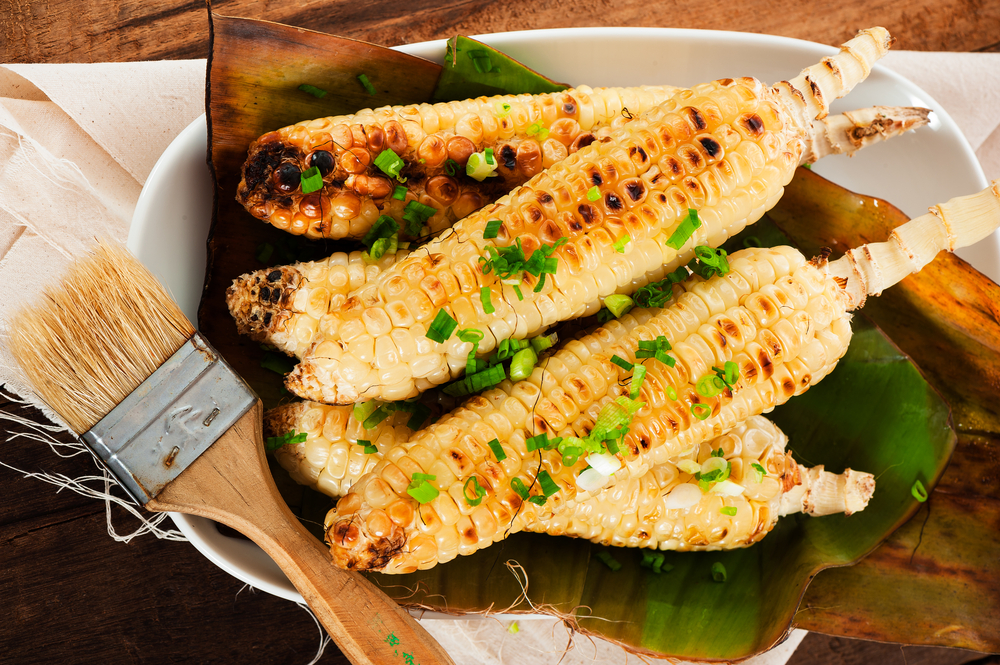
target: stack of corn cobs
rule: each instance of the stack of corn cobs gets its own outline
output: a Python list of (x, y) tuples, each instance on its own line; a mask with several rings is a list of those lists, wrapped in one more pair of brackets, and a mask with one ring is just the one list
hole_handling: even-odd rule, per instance
[[(227, 301), (241, 331), (300, 359), (285, 387), (309, 401), (278, 407), (265, 418), (279, 461), (296, 480), (340, 499), (325, 521), (333, 561), (344, 568), (406, 573), (468, 554), (521, 530), (582, 537), (604, 544), (678, 550), (710, 550), (748, 546), (770, 532), (780, 515), (796, 512), (818, 515), (863, 510), (875, 489), (872, 475), (848, 469), (841, 475), (799, 465), (785, 452), (785, 436), (762, 415), (828, 375), (849, 346), (851, 311), (945, 250), (972, 243), (989, 233), (1000, 210), (995, 190), (952, 201), (897, 229), (888, 241), (853, 250), (839, 260), (807, 259), (790, 247), (744, 249), (727, 256), (714, 249), (774, 206), (797, 166), (837, 153), (848, 153), (926, 123), (927, 110), (879, 107), (831, 117), (827, 105), (864, 79), (892, 42), (885, 29), (864, 30), (835, 55), (772, 87), (750, 78), (720, 80), (689, 88), (590, 89), (367, 110), (348, 116), (307, 121), (264, 135), (251, 145), (237, 197), (254, 216), (292, 233), (329, 238), (362, 238), (369, 250), (255, 272), (235, 280)], [(429, 425), (420, 394), (436, 385), (465, 402)], [(605, 323), (558, 344), (545, 332), (557, 323), (601, 312)]]

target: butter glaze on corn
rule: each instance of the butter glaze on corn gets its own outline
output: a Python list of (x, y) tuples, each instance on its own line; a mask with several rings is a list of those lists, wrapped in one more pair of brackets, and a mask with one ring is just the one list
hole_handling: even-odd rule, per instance
[[(746, 249), (731, 255), (731, 272), (706, 281), (694, 276), (676, 286), (673, 299), (664, 310), (635, 310), (581, 338), (567, 342), (520, 383), (506, 382), (465, 402), (462, 407), (384, 453), (384, 459), (356, 483), (327, 518), (327, 537), (335, 563), (345, 568), (405, 572), (431, 566), (474, 551), (591, 498), (577, 489), (575, 479), (587, 462), (565, 468), (557, 451), (527, 452), (525, 439), (543, 432), (556, 436), (587, 436), (604, 404), (628, 392), (627, 373), (609, 360), (614, 354), (634, 363), (638, 342), (664, 335), (672, 342), (675, 368), (651, 359), (639, 398), (646, 404), (635, 416), (618, 454), (625, 467), (615, 475), (616, 482), (644, 476), (653, 465), (666, 463), (686, 449), (723, 434), (751, 416), (766, 412), (827, 375), (846, 351), (851, 335), (844, 295), (837, 283), (791, 248)], [(695, 391), (696, 381), (730, 359), (741, 368), (737, 385), (709, 399)], [(543, 507), (522, 501), (508, 483), (516, 476), (529, 488), (542, 467), (561, 488)], [(417, 472), (435, 475), (440, 497), (419, 507), (406, 493), (410, 477)], [(473, 473), (488, 492), (481, 505), (470, 509), (461, 498), (463, 485)], [(498, 464), (486, 444), (497, 437), (508, 457)], [(689, 409), (696, 402), (711, 409), (706, 420), (698, 420)], [(668, 386), (677, 390), (678, 401), (667, 397)]]
[[(645, 475), (610, 486), (593, 497), (547, 519), (525, 525), (524, 530), (585, 538), (604, 545), (681, 550), (729, 549), (755, 544), (773, 528), (779, 516), (799, 511), (817, 515), (862, 510), (873, 490), (872, 476), (847, 470), (842, 476), (823, 472), (820, 482), (784, 454), (787, 437), (764, 416), (752, 416), (726, 434), (692, 448), (687, 454), (651, 468)], [(281, 447), (274, 456), (296, 481), (333, 497), (340, 497), (363, 474), (373, 469), (385, 451), (411, 436), (404, 419), (395, 414), (396, 423), (387, 419), (371, 430), (364, 430), (352, 415), (351, 407), (302, 402), (271, 409), (264, 418), (269, 434), (307, 433), (307, 441)], [(709, 492), (693, 505), (677, 506), (679, 485), (698, 485), (693, 476), (680, 470), (676, 463), (682, 458), (704, 463), (718, 448), (732, 465), (730, 480), (744, 486), (744, 494), (733, 497)], [(379, 451), (366, 455), (356, 439), (370, 440)], [(721, 507), (737, 508), (734, 516), (722, 514)], [(751, 467), (756, 462), (765, 470), (761, 478)]]
[[(665, 100), (676, 89), (670, 86), (643, 86), (631, 88), (591, 88), (583, 86), (558, 93), (510, 95), (434, 104), (420, 104), (363, 110), (355, 114), (304, 121), (263, 135), (251, 144), (236, 198), (254, 216), (288, 232), (313, 238), (362, 238), (381, 214), (388, 214), (403, 226), (402, 217), (406, 204), (414, 200), (439, 210), (427, 223), (434, 234), (489, 203), (591, 141), (600, 128), (619, 125)], [(406, 162), (401, 174), (409, 191), (403, 201), (391, 198), (397, 182), (373, 164), (384, 149), (391, 149)], [(480, 182), (464, 174), (470, 154), (492, 148), (498, 162), (497, 175)], [(300, 185), (300, 173), (314, 165), (320, 168), (324, 181), (322, 190), (303, 195)], [(445, 163), (450, 159), (458, 164), (458, 174), (448, 175)], [(533, 124), (545, 132), (531, 131)]]
[[(840, 54), (808, 69), (791, 82), (768, 88), (755, 79), (724, 79), (679, 92), (664, 103), (554, 165), (499, 201), (457, 223), (448, 233), (415, 251), (348, 298), (343, 308), (323, 318), (317, 340), (285, 382), (289, 390), (308, 400), (345, 404), (372, 398), (396, 400), (414, 396), (425, 385), (443, 384), (463, 372), (470, 346), (453, 337), (441, 345), (426, 338), (427, 327), (439, 309), (444, 309), (464, 328), (476, 328), (486, 334), (478, 349), (487, 354), (501, 339), (530, 337), (553, 323), (595, 312), (605, 296), (638, 288), (649, 271), (670, 270), (689, 261), (696, 245), (719, 245), (776, 203), (802, 155), (813, 121), (799, 119), (826, 113), (822, 100), (842, 95), (868, 72), (857, 63), (872, 61), (884, 53), (890, 39), (883, 29), (867, 30), (843, 47)], [(533, 293), (534, 279), (527, 275), (522, 285), (523, 301), (493, 273), (484, 276), (480, 261), (487, 245), (506, 246), (520, 239), (526, 254), (563, 238), (569, 241), (555, 251), (559, 268), (539, 293)], [(703, 224), (678, 252), (664, 244), (692, 207), (698, 210)], [(488, 220), (504, 221), (496, 241), (481, 238)], [(486, 315), (479, 296), (481, 287), (489, 289), (495, 313)], [(815, 72), (844, 71), (842, 86)], [(620, 254), (612, 245), (626, 234), (631, 238)], [(597, 186), (599, 198), (591, 203), (587, 191)], [(407, 335), (406, 353), (397, 345)]]
[[(242, 334), (247, 334), (257, 341), (271, 344), (291, 355), (301, 358), (307, 353), (324, 315), (341, 309), (350, 293), (357, 290), (373, 279), (386, 267), (398, 262), (410, 252), (404, 249), (393, 255), (387, 255), (375, 263), (365, 263), (358, 252), (349, 255), (338, 253), (326, 260), (255, 271), (236, 279), (227, 292), (227, 304)], [(926, 124), (929, 110), (903, 107), (871, 107), (814, 121), (812, 139), (800, 161), (810, 163), (830, 154), (851, 154), (863, 147)], [(662, 279), (664, 273), (662, 265), (632, 282), (627, 290), (632, 291), (650, 282)]]

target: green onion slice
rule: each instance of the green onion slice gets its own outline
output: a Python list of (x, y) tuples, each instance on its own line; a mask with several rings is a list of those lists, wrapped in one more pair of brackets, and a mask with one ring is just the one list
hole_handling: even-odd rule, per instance
[(595, 557), (607, 566), (607, 567), (616, 572), (622, 568), (622, 564), (617, 561), (612, 555), (604, 551), (596, 553)]
[(613, 245), (614, 250), (619, 253), (624, 253), (625, 249), (625, 245), (631, 241), (630, 235), (626, 234), (619, 238), (615, 241)]
[(300, 180), (301, 190), (303, 194), (308, 194), (322, 189), (323, 185), (323, 179), (318, 167), (314, 166), (301, 173)]
[(927, 501), (929, 495), (921, 480), (916, 480), (911, 488), (911, 493), (918, 501), (922, 503)]
[(476, 152), (472, 154), (468, 159), (465, 172), (470, 177), (480, 182), (484, 180), (488, 177), (494, 177), (498, 175), (496, 172), (497, 165), (489, 160), (485, 154)]
[(510, 114), (511, 110), (511, 104), (497, 101), (494, 105), (497, 111), (497, 117), (502, 119), (506, 117)]
[(442, 343), (449, 339), (454, 331), (457, 327), (457, 322), (445, 309), (439, 309), (426, 334), (427, 338), (438, 343)]
[(605, 306), (615, 318), (619, 318), (630, 310), (634, 305), (634, 301), (629, 296), (621, 294), (612, 294), (605, 297), (604, 302)]
[(560, 491), (560, 487), (555, 482), (547, 471), (542, 470), (538, 474), (537, 479), (540, 487), (544, 495), (548, 497)]
[(530, 340), (531, 347), (539, 354), (549, 348), (553, 346), (558, 339), (558, 335), (554, 332), (549, 335), (543, 335), (535, 337)]
[(766, 471), (763, 466), (756, 462), (751, 464), (751, 467), (755, 473), (756, 477), (756, 482), (760, 483), (766, 475)]
[(393, 410), (387, 403), (378, 407), (369, 417), (365, 419), (362, 425), (363, 429), (373, 429), (390, 415)]
[(729, 516), (735, 516), (737, 513), (737, 508), (734, 506), (725, 506), (720, 509), (720, 513)]
[(589, 189), (586, 196), (587, 196), (588, 201), (592, 201), (591, 202), (599, 200), (601, 197), (599, 187), (595, 185)]
[(727, 387), (722, 379), (714, 374), (702, 376), (696, 383), (696, 391), (701, 395), (707, 398), (713, 397), (721, 393)]
[[(473, 507), (478, 506), (486, 495), (486, 490), (480, 486), (476, 477), (474, 476), (470, 476), (463, 486), (463, 497), (468, 505)], [(469, 487), (470, 483), (474, 486), (472, 492), (474, 496), (470, 497)]]
[(426, 221), (436, 213), (437, 209), (414, 200), (407, 203), (404, 209), (403, 220), (406, 224), (405, 233), (412, 237), (419, 237)]
[(327, 91), (309, 84), (303, 84), (298, 86), (298, 90), (302, 91), (321, 99), (329, 93)]
[(634, 400), (639, 398), (642, 384), (646, 375), (647, 369), (644, 365), (639, 365), (634, 368), (632, 380), (630, 387), (630, 398)]
[(523, 380), (529, 377), (537, 362), (538, 358), (533, 348), (529, 347), (517, 352), (512, 358), (509, 373), (510, 379), (515, 382)]
[(361, 83), (369, 94), (373, 96), (377, 94), (377, 90), (365, 74), (360, 74), (357, 78)]
[(497, 238), (500, 229), (502, 225), (502, 221), (498, 219), (488, 221), (484, 229), (483, 234), (483, 239), (492, 239)]
[(527, 133), (530, 136), (537, 136), (538, 140), (543, 141), (547, 138), (549, 134), (549, 130), (545, 128), (539, 123), (536, 122), (529, 126)]
[(286, 445), (301, 443), (306, 441), (307, 437), (307, 433), (297, 433), (293, 430), (283, 435), (275, 437), (268, 437), (266, 441), (266, 448), (268, 452), (272, 452)]
[(407, 427), (414, 431), (416, 431), (422, 428), (431, 414), (430, 408), (425, 404), (417, 402), (414, 406), (411, 416), (407, 423)]
[(394, 189), (392, 196), (393, 200), (405, 200), (406, 194), (408, 190), (405, 186), (397, 185)]
[(611, 357), (611, 362), (618, 366), (627, 371), (632, 371), (635, 366), (631, 363), (625, 359), (616, 354)]
[(414, 473), (411, 478), (411, 481), (407, 489), (407, 493), (421, 504), (427, 503), (435, 499), (440, 493), (438, 489), (429, 483), (429, 481), (437, 480), (435, 475), (419, 473)]
[(454, 159), (449, 159), (445, 161), (444, 167), (445, 173), (450, 176), (453, 176), (460, 172), (461, 167)]
[(507, 458), (507, 457), (498, 439), (495, 438), (487, 443), (494, 454), (498, 462), (502, 461)]
[(727, 578), (727, 573), (724, 565), (720, 562), (716, 562), (712, 564), (711, 571), (712, 579), (716, 582), (725, 582)]
[(691, 413), (700, 420), (705, 420), (711, 415), (712, 409), (706, 405), (698, 403), (691, 405), (690, 410)]
[(356, 444), (363, 446), (365, 454), (374, 454), (378, 452), (377, 447), (370, 442), (372, 441), (366, 440), (358, 439)]
[(487, 286), (481, 287), (480, 296), (484, 313), (491, 314), (495, 312), (495, 308), (491, 301), (491, 289)]
[(400, 157), (391, 149), (386, 149), (381, 151), (374, 161), (374, 165), (386, 174), (394, 178), (398, 177), (402, 168), (405, 166), (404, 160)]
[(528, 496), (528, 491), (523, 482), (519, 477), (515, 477), (511, 479), (510, 484), (511, 488), (515, 491), (522, 500), (527, 500), (529, 495)]
[(383, 404), (377, 400), (370, 400), (365, 402), (355, 403), (353, 407), (353, 415), (356, 420), (363, 423), (370, 416)]
[(688, 209), (688, 216), (675, 230), (665, 243), (675, 250), (679, 250), (691, 237), (696, 229), (700, 228), (702, 224), (697, 212), (695, 209)]
[(391, 217), (387, 215), (381, 215), (373, 226), (369, 230), (362, 239), (362, 243), (367, 247), (371, 249), (377, 240), (390, 237), (394, 235), (398, 234), (399, 228), (397, 222)]

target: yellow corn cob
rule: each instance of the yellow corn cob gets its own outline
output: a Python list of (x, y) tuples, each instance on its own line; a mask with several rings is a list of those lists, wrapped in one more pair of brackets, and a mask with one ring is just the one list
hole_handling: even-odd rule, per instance
[[(752, 416), (729, 432), (697, 447), (669, 462), (654, 466), (644, 476), (608, 487), (571, 509), (527, 525), (524, 530), (586, 538), (600, 544), (678, 550), (728, 549), (756, 543), (773, 528), (779, 516), (795, 512), (819, 515), (862, 510), (874, 489), (873, 477), (848, 470), (841, 476), (827, 473), (819, 466), (813, 472), (785, 457), (786, 436), (763, 416)], [(283, 446), (275, 451), (275, 457), (297, 482), (337, 498), (381, 460), (383, 453), (412, 435), (399, 413), (366, 431), (352, 415), (352, 407), (302, 402), (274, 408), (265, 415), (265, 426), (270, 434), (307, 433), (307, 441)], [(700, 491), (692, 475), (676, 466), (683, 459), (705, 463), (718, 448), (733, 467), (728, 480), (741, 485), (744, 492), (735, 496)], [(370, 441), (379, 451), (367, 455), (356, 442), (359, 438)], [(723, 506), (737, 510), (733, 516), (721, 513)], [(756, 462), (763, 469), (760, 475), (750, 466)]]
[[(501, 339), (530, 337), (551, 324), (596, 311), (603, 296), (635, 289), (650, 271), (671, 270), (691, 260), (695, 245), (717, 245), (774, 206), (799, 162), (815, 116), (825, 115), (825, 100), (842, 95), (868, 72), (867, 64), (885, 52), (890, 39), (884, 29), (867, 30), (843, 47), (841, 53), (805, 70), (797, 79), (768, 88), (753, 79), (726, 79), (688, 89), (547, 170), (496, 203), (460, 221), (449, 232), (410, 254), (350, 297), (341, 310), (323, 317), (316, 342), (286, 379), (288, 389), (304, 398), (329, 403), (348, 403), (371, 398), (398, 400), (418, 394), (417, 381), (441, 384), (463, 372), (471, 346), (454, 337), (440, 344), (426, 338), (427, 326), (442, 308), (463, 328), (477, 328), (486, 335), (478, 350), (488, 354)], [(512, 245), (516, 238), (527, 256), (542, 245), (568, 241), (556, 250), (558, 269), (537, 293), (532, 291), (539, 279), (522, 272), (523, 301), (493, 272), (482, 274), (486, 248)], [(665, 243), (693, 208), (698, 210), (703, 224), (677, 251)], [(496, 217), (504, 221), (496, 241), (482, 238), (487, 223)], [(480, 288), (488, 289), (494, 313), (485, 314)], [(614, 242), (629, 239), (617, 252)], [(830, 72), (843, 73), (836, 82)]]
[[(383, 461), (355, 484), (325, 521), (333, 561), (341, 567), (404, 572), (431, 566), (474, 551), (510, 533), (563, 512), (592, 497), (577, 477), (585, 460), (565, 467), (557, 450), (527, 452), (526, 438), (541, 434), (587, 437), (602, 406), (628, 392), (625, 371), (608, 359), (614, 354), (634, 363), (638, 341), (664, 335), (673, 342), (674, 368), (650, 359), (639, 397), (644, 404), (632, 419), (617, 456), (624, 466), (614, 474), (616, 482), (643, 476), (652, 465), (666, 463), (687, 448), (724, 433), (750, 417), (767, 411), (826, 376), (846, 350), (850, 337), (850, 310), (929, 263), (939, 251), (965, 247), (986, 237), (1000, 227), (1000, 179), (978, 194), (954, 199), (895, 229), (887, 241), (865, 245), (828, 264), (824, 256), (807, 263), (795, 249), (744, 250), (733, 254), (730, 273), (703, 281), (695, 276), (674, 287), (674, 300), (663, 310), (635, 310), (580, 339), (569, 342), (518, 384), (507, 382), (467, 401), (460, 409), (386, 452)], [(694, 383), (731, 359), (740, 369), (736, 383), (713, 397), (701, 397)], [(559, 487), (542, 506), (523, 501), (510, 484), (514, 477), (532, 488), (543, 469)], [(406, 492), (414, 473), (432, 474), (441, 495), (419, 506)], [(462, 501), (462, 489), (472, 475), (487, 492), (480, 505), (472, 509)], [(486, 443), (495, 438), (502, 442), (506, 460), (494, 462)]]
[[(256, 217), (293, 234), (316, 238), (363, 237), (381, 214), (392, 216), (404, 230), (403, 211), (411, 200), (438, 209), (427, 223), (433, 234), (492, 201), (593, 140), (598, 128), (626, 122), (622, 109), (637, 115), (665, 100), (676, 89), (670, 86), (644, 86), (632, 88), (591, 88), (584, 86), (558, 93), (500, 96), (434, 104), (420, 104), (364, 110), (352, 115), (309, 120), (265, 134), (251, 144), (236, 198)], [(375, 158), (389, 148), (406, 162), (401, 174), (408, 191), (403, 201), (391, 197), (398, 182), (374, 165)], [(464, 174), (470, 154), (492, 148), (498, 161), (497, 175), (480, 182)], [(315, 165), (320, 169), (324, 182), (322, 190), (303, 195), (300, 185), (301, 172)]]
[[(398, 262), (410, 252), (401, 250), (374, 263), (365, 263), (358, 251), (349, 255), (338, 253), (325, 260), (257, 271), (237, 278), (227, 292), (227, 304), (242, 334), (247, 334), (257, 341), (271, 344), (291, 355), (301, 358), (305, 356), (323, 317), (342, 308), (350, 292), (357, 290), (376, 277), (386, 267)], [(915, 108), (873, 107), (815, 120), (812, 138), (800, 161), (810, 163), (830, 154), (851, 154), (862, 147), (926, 124), (928, 110)], [(635, 288), (663, 277), (661, 266), (633, 282)], [(593, 310), (598, 303), (591, 303), (586, 310)]]
[[(851, 334), (840, 288), (792, 248), (743, 250), (731, 255), (731, 272), (707, 281), (695, 276), (676, 286), (674, 300), (663, 310), (636, 309), (579, 339), (570, 341), (536, 368), (528, 379), (514, 384), (508, 381), (466, 402), (463, 407), (387, 451), (372, 472), (361, 478), (328, 518), (328, 536), (335, 562), (344, 567), (401, 572), (430, 566), (473, 551), (591, 497), (577, 486), (576, 477), (587, 463), (584, 459), (567, 468), (555, 451), (527, 453), (526, 439), (537, 434), (587, 437), (604, 405), (629, 392), (628, 373), (610, 361), (613, 354), (634, 363), (639, 341), (665, 336), (672, 342), (676, 367), (649, 359), (639, 399), (646, 404), (633, 418), (618, 455), (625, 467), (614, 475), (617, 482), (645, 475), (653, 465), (666, 463), (686, 449), (722, 434), (754, 415), (771, 409), (825, 376), (846, 350)], [(543, 507), (522, 501), (509, 484), (516, 477), (531, 487), (541, 465), (561, 488)], [(697, 394), (696, 382), (730, 359), (741, 368), (735, 387), (710, 398)], [(405, 493), (413, 472), (433, 474), (441, 496), (420, 507)], [(488, 493), (480, 506), (471, 509), (461, 501), (462, 487), (472, 473)], [(497, 437), (507, 458), (497, 464), (486, 444)], [(708, 411), (702, 421), (692, 413), (695, 403)]]

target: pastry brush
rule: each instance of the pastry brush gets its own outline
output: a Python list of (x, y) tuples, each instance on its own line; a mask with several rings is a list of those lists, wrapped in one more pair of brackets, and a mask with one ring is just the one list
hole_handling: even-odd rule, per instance
[(422, 665), (453, 663), (446, 653), (411, 616), (361, 575), (332, 566), (327, 548), (301, 525), (280, 497), (268, 470), (262, 436), (262, 405), (260, 399), (190, 323), (155, 278), (123, 248), (99, 242), (92, 254), (73, 263), (62, 283), (48, 288), (40, 302), (17, 313), (11, 323), (11, 351), (40, 397), (95, 451), (133, 499), (152, 511), (175, 511), (209, 518), (232, 527), (258, 544), (282, 569), (352, 664), (378, 664), (411, 658)]

